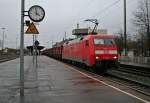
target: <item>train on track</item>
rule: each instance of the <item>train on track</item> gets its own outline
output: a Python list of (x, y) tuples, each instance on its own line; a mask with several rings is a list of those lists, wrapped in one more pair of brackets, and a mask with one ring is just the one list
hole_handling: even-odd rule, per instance
[(45, 55), (64, 61), (81, 65), (90, 67), (97, 71), (104, 72), (106, 72), (106, 70), (112, 67), (117, 67), (118, 65), (118, 55), (117, 44), (116, 46), (114, 39), (116, 38), (112, 35), (92, 34), (89, 34), (87, 35), (81, 36), (72, 40), (66, 40), (60, 43), (58, 44), (60, 45), (56, 45), (49, 49), (44, 50), (43, 53)]

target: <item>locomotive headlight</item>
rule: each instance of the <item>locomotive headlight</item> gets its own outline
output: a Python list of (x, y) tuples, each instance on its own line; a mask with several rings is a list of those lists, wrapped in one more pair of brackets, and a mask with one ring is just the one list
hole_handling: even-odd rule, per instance
[(117, 54), (117, 50), (109, 50), (109, 54)]
[(96, 59), (99, 59), (98, 55), (97, 57), (96, 55)]
[(104, 50), (95, 50), (95, 54), (104, 54)]
[(112, 57), (115, 59), (117, 59), (117, 56)]

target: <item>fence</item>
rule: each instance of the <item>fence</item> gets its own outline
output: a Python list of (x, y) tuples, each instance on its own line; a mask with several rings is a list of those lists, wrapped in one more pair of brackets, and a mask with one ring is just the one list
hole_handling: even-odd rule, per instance
[(150, 57), (120, 57), (120, 61), (125, 62), (130, 62), (134, 63), (143, 64), (150, 65)]

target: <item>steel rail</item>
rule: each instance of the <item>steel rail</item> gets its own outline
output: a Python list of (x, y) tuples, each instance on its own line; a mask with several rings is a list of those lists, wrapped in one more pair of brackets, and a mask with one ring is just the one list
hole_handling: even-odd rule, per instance
[(4, 56), (0, 57), (0, 63), (8, 61), (15, 59), (19, 57), (18, 55), (10, 56), (11, 55), (7, 56)]

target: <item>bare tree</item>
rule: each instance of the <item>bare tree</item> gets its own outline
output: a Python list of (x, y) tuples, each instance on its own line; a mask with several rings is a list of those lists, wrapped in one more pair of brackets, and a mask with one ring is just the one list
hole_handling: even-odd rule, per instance
[[(143, 44), (144, 42), (143, 47), (145, 44), (148, 52), (149, 50), (149, 56), (150, 54), (150, 1), (148, 0), (141, 0), (139, 3), (139, 5), (137, 10), (134, 14), (134, 18), (135, 17), (133, 21), (135, 22), (133, 22), (136, 27), (140, 38), (142, 42)], [(146, 44), (145, 42), (146, 40)]]
[(118, 51), (120, 55), (122, 54), (124, 46), (124, 39), (123, 34), (123, 30), (120, 30), (116, 33), (115, 33), (117, 37), (115, 40), (116, 43), (118, 47)]

